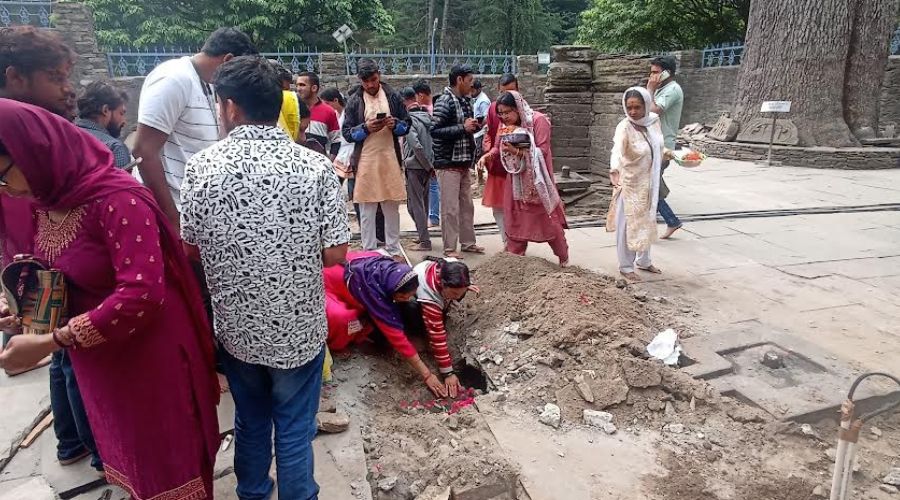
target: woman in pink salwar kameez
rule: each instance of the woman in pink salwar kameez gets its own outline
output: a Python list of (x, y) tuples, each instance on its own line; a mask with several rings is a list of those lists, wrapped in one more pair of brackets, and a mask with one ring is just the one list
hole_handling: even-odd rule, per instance
[(69, 293), (68, 324), (49, 335), (16, 335), (0, 355), (0, 367), (29, 365), (63, 347), (70, 354), (108, 481), (122, 487), (136, 499), (194, 500), (212, 498), (212, 470), (219, 441), (216, 412), (219, 391), (213, 366), (213, 345), (197, 286), (176, 236), (149, 191), (114, 166), (112, 154), (102, 143), (55, 115), (32, 106), (0, 98), (0, 173), (6, 168), (0, 192), (34, 198), (37, 207), (34, 255), (64, 273)]
[[(517, 91), (507, 91), (497, 99), (497, 111), (502, 123), (492, 150), (485, 155), (488, 162), (493, 155), (499, 156), (502, 164), (507, 173), (503, 203), (508, 252), (524, 256), (529, 242), (548, 243), (562, 266), (567, 267), (569, 260), (568, 246), (564, 230), (568, 228), (563, 205), (558, 194), (553, 174), (553, 159), (551, 149), (551, 125), (549, 119), (541, 113), (533, 111)], [(517, 147), (504, 140), (504, 136), (509, 134), (526, 135), (529, 139), (529, 146)]]

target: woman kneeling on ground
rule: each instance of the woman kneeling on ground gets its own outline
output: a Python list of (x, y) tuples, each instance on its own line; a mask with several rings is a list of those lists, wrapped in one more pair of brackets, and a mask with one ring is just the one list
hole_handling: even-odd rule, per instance
[(652, 265), (650, 254), (651, 244), (658, 239), (656, 218), (661, 167), (663, 156), (663, 137), (658, 115), (651, 112), (652, 97), (645, 88), (633, 87), (624, 92), (623, 105), (627, 116), (616, 127), (610, 163), (610, 180), (614, 188), (613, 196), (607, 218), (606, 228), (608, 232), (616, 232), (618, 259), (621, 274), (631, 281), (641, 281), (636, 269), (658, 274), (662, 272)]
[[(456, 396), (460, 382), (452, 372), (452, 365), (447, 348), (446, 336), (429, 335), (430, 344), (444, 377), (443, 382), (425, 365), (407, 336), (403, 317), (412, 308), (409, 304), (421, 288), (419, 274), (408, 266), (378, 252), (352, 252), (347, 255), (347, 263), (326, 268), (324, 272), (328, 326), (328, 347), (333, 351), (345, 350), (350, 344), (363, 342), (376, 329), (381, 332), (394, 349), (405, 359), (437, 397)], [(400, 308), (405, 305), (406, 311)]]
[[(561, 268), (569, 264), (569, 250), (564, 230), (568, 228), (562, 203), (556, 188), (553, 172), (553, 159), (551, 149), (551, 125), (549, 119), (541, 113), (533, 111), (521, 95), (515, 91), (508, 91), (498, 98), (497, 111), (502, 123), (492, 150), (484, 155), (481, 161), (485, 165), (498, 156), (507, 174), (503, 205), (505, 230), (507, 238), (506, 248), (508, 252), (524, 256), (529, 242), (547, 242), (558, 258)], [(510, 137), (527, 138), (525, 142), (512, 143)]]

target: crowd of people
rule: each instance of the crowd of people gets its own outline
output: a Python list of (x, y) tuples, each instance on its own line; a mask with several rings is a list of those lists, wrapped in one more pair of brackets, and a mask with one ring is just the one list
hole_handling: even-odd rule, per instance
[[(242, 499), (268, 499), (276, 485), (269, 475), (274, 452), (280, 498), (316, 499), (312, 447), (326, 350), (342, 351), (377, 334), (383, 336), (436, 397), (456, 397), (461, 388), (450, 353), (445, 322), (447, 309), (477, 290), (462, 254), (486, 252), (475, 240), (472, 170), (487, 171), (483, 204), (492, 210), (507, 252), (524, 255), (529, 243), (548, 243), (563, 268), (569, 263), (565, 210), (554, 182), (550, 119), (526, 103), (514, 75), (502, 76), (493, 102), (469, 66), (452, 67), (445, 89), (435, 95), (426, 80), (396, 91), (384, 82), (374, 60), (358, 62), (358, 84), (346, 95), (336, 88), (322, 88), (319, 76), (311, 72), (296, 74), (259, 56), (250, 38), (235, 28), (216, 29), (197, 54), (163, 62), (145, 78), (140, 97), (133, 152), (121, 140), (129, 98), (111, 82), (92, 82), (77, 97), (69, 81), (76, 57), (55, 33), (24, 27), (0, 29), (0, 233), (3, 265), (26, 262), (64, 275), (66, 300), (61, 304), (39, 304), (41, 293), (0, 297), (0, 327), (5, 331), (0, 366), (11, 375), (28, 371), (49, 354), (51, 399), (59, 462), (67, 466), (91, 455), (93, 466), (135, 498), (212, 499), (213, 466), (219, 441), (216, 406), (225, 385), (234, 399), (237, 494)], [(654, 60), (649, 89), (630, 88), (623, 99), (626, 116), (615, 132), (610, 178), (616, 189), (607, 227), (617, 231), (621, 273), (636, 281), (635, 268), (659, 273), (650, 260), (657, 209), (668, 222), (667, 237), (682, 226), (659, 193), (679, 120), (681, 91), (674, 81), (674, 61)], [(442, 255), (408, 266), (400, 246), (400, 207), (404, 202), (416, 226), (418, 252), (432, 251), (429, 227), (441, 227)], [(61, 314), (48, 335), (20, 335), (28, 308), (60, 307)], [(363, 250), (348, 253), (351, 236), (345, 196), (354, 202)], [(414, 335), (425, 338), (434, 361), (426, 364), (410, 341)], [(11, 286), (4, 271), (5, 290), (35, 286), (24, 273)]]

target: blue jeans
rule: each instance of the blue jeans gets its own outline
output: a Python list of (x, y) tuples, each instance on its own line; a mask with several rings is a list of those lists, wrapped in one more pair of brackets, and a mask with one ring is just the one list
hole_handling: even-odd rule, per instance
[(295, 500), (317, 500), (319, 488), (314, 478), (314, 462), (312, 442), (317, 432), (316, 416), (321, 388), (324, 353), (324, 347), (318, 356), (303, 366), (293, 369), (278, 369), (240, 361), (223, 349), (222, 360), (235, 404), (235, 473), (238, 481), (237, 494), (241, 500), (268, 500), (271, 496), (274, 484), (269, 475), (272, 461), (272, 441), (273, 423), (279, 498)]
[(438, 182), (436, 177), (432, 177), (430, 181), (429, 190), (429, 198), (428, 196), (429, 204), (429, 222), (436, 224), (440, 224), (440, 191)]
[(669, 228), (677, 228), (682, 226), (682, 223), (665, 200), (660, 198), (658, 201), (658, 212), (662, 217), (665, 222)]
[(95, 445), (91, 429), (86, 414), (69, 355), (64, 350), (56, 352), (52, 355), (49, 371), (51, 407), (54, 418), (53, 426), (58, 441), (57, 450), (57, 456), (60, 461), (76, 458), (87, 450), (92, 453), (91, 465), (96, 469), (101, 470), (103, 466)]

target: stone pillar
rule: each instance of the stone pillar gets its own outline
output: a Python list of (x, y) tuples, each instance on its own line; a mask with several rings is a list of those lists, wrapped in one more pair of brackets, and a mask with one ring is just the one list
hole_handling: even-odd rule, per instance
[(552, 146), (554, 157), (554, 167), (558, 170), (567, 165), (576, 171), (585, 172), (591, 170), (591, 141), (590, 134), (593, 117), (591, 108), (593, 99), (592, 84), (592, 66), (596, 53), (588, 46), (553, 46), (552, 53), (554, 62), (549, 67), (545, 93), (546, 111), (553, 124), (553, 133)]
[(625, 116), (622, 104), (623, 93), (628, 87), (645, 85), (649, 72), (650, 56), (600, 55), (593, 62), (593, 121), (591, 129), (591, 170), (597, 173), (604, 173), (608, 170), (613, 138), (616, 126)]
[(53, 2), (52, 7), (53, 29), (58, 32), (63, 39), (77, 54), (77, 60), (73, 71), (72, 80), (79, 89), (93, 81), (110, 78), (106, 55), (99, 49), (96, 38), (93, 14), (88, 6), (75, 2)]
[(672, 55), (676, 57), (678, 64), (677, 73), (684, 71), (702, 69), (703, 54), (703, 50), (684, 50), (674, 52)]
[(319, 58), (319, 73), (322, 88), (337, 87), (343, 91), (349, 89), (351, 78), (355, 81), (355, 77), (347, 74), (346, 56), (342, 53), (320, 53)]

